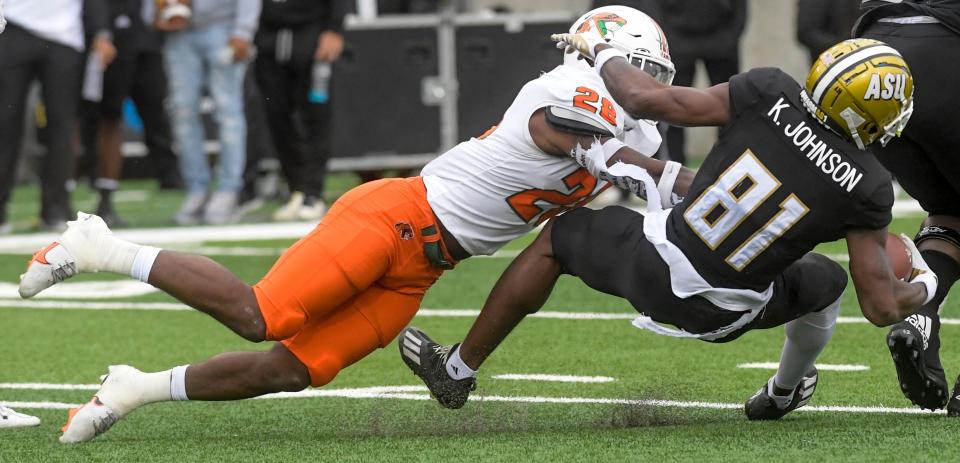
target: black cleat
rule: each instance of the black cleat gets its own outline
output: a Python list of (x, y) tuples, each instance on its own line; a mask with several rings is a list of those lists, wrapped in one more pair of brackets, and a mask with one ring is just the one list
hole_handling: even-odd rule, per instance
[(947, 415), (950, 417), (960, 417), (960, 375), (958, 377), (953, 390), (953, 393), (947, 405)]
[(770, 394), (770, 389), (773, 385), (773, 378), (767, 381), (745, 404), (744, 410), (748, 420), (778, 420), (788, 413), (806, 405), (812, 397), (816, 389), (818, 381), (818, 372), (815, 368), (808, 372), (794, 390), (792, 400), (783, 408), (779, 408), (775, 401)]
[(398, 340), (398, 344), (403, 361), (426, 385), (435, 399), (444, 407), (450, 409), (458, 409), (464, 406), (470, 394), (476, 387), (476, 380), (472, 377), (459, 380), (455, 380), (448, 375), (446, 368), (446, 363), (449, 353), (458, 346), (443, 346), (436, 343), (424, 333), (418, 329), (410, 327), (404, 330)]
[(893, 326), (887, 336), (887, 342), (897, 373), (899, 384), (906, 398), (916, 405), (931, 411), (945, 407), (948, 400), (948, 385), (939, 357), (939, 320), (919, 314), (915, 314)]

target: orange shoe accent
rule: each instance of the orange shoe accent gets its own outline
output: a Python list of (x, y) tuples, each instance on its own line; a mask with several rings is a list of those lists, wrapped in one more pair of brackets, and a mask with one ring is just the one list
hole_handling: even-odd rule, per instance
[(32, 260), (38, 262), (42, 264), (49, 265), (49, 263), (46, 259), (46, 254), (51, 250), (61, 244), (57, 242), (53, 242), (44, 248), (34, 253)]
[[(68, 412), (68, 419), (61, 429), (61, 432), (66, 432), (66, 431), (75, 415), (79, 412), (80, 409), (88, 404), (84, 404), (83, 406), (75, 408), (70, 409)], [(103, 404), (95, 394), (88, 403), (97, 406), (103, 406)]]
[(77, 413), (82, 407), (76, 407), (78, 408), (73, 408), (68, 411), (68, 419), (66, 423), (60, 429), (61, 433), (65, 433), (67, 429), (72, 421), (72, 420)]

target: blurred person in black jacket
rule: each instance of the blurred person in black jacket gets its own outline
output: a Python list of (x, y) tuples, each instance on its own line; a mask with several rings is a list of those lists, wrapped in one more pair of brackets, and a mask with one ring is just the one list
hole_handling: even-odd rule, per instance
[(811, 62), (817, 58), (819, 54), (833, 45), (845, 39), (850, 38), (850, 32), (859, 14), (859, 0), (797, 0), (797, 40), (808, 50)]
[[(671, 59), (677, 69), (673, 84), (680, 86), (692, 86), (696, 62), (701, 61), (705, 66), (711, 86), (727, 81), (740, 70), (739, 42), (744, 31), (747, 17), (747, 0), (658, 0), (659, 8), (651, 17), (659, 22), (669, 40)], [(685, 164), (686, 152), (684, 129), (680, 127), (669, 127), (666, 140), (670, 159)]]
[[(6, 30), (0, 37), (0, 234), (11, 231), (6, 208), (13, 188), (23, 134), (26, 97), (33, 80), (40, 80), (46, 117), (45, 140), (47, 151), (40, 171), (41, 191), (41, 227), (61, 231), (73, 214), (67, 185), (72, 171), (74, 152), (72, 141), (80, 100), (84, 50), (88, 47), (97, 55), (103, 68), (108, 66), (115, 54), (105, 0), (5, 0)], [(92, 39), (87, 43), (84, 32)]]
[(143, 16), (145, 0), (108, 0), (111, 30), (116, 43), (117, 57), (104, 74), (102, 101), (90, 106), (85, 122), (91, 126), (84, 129), (97, 135), (86, 147), (89, 154), (96, 153), (96, 171), (94, 185), (100, 196), (96, 213), (112, 227), (125, 225), (113, 208), (112, 193), (118, 188), (122, 169), (123, 103), (128, 96), (132, 99), (143, 122), (145, 142), (154, 173), (162, 189), (179, 189), (182, 185), (176, 156), (173, 151), (170, 124), (164, 105), (167, 91), (167, 82), (162, 53), (162, 36), (148, 24)]
[(265, 0), (255, 41), (259, 54), (254, 65), (257, 84), (262, 95), (269, 128), (281, 167), (291, 193), (290, 201), (274, 213), (274, 220), (318, 220), (326, 211), (322, 196), (330, 147), (331, 108), (329, 97), (331, 66), (340, 56), (343, 50), (343, 20), (351, 5), (350, 0)]

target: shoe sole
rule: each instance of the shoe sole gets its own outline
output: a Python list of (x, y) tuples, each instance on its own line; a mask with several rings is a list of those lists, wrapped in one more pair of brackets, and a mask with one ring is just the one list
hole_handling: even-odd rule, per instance
[(890, 332), (887, 338), (887, 344), (890, 351), (897, 374), (900, 387), (905, 397), (919, 407), (933, 411), (944, 407), (948, 401), (946, 384), (940, 384), (936, 379), (932, 379), (927, 369), (922, 356), (922, 341), (909, 330), (905, 329), (899, 329)]

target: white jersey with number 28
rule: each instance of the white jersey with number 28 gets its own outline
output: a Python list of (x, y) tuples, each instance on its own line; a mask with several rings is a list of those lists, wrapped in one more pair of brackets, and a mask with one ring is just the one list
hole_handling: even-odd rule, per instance
[(550, 106), (567, 108), (598, 123), (639, 152), (650, 156), (659, 149), (660, 135), (652, 121), (634, 121), (615, 103), (598, 75), (591, 68), (563, 65), (524, 85), (500, 122), (483, 135), (461, 143), (427, 165), (422, 172), (430, 205), (445, 227), (471, 255), (490, 255), (510, 241), (530, 231), (540, 223), (561, 212), (585, 204), (606, 186), (576, 163), (573, 158), (552, 156), (540, 150), (534, 142), (528, 128), (529, 118), (539, 109)]

